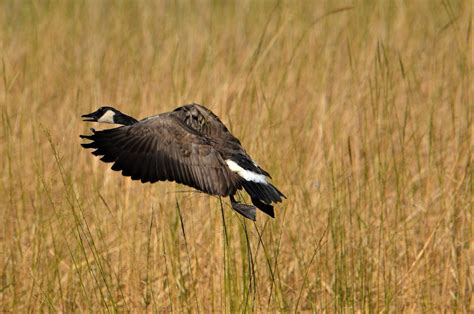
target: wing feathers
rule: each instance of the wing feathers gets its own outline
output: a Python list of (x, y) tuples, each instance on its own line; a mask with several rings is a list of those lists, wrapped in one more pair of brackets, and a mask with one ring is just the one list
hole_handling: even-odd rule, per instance
[(140, 176), (139, 177), (142, 183), (148, 182), (149, 180), (149, 175), (151, 175), (149, 167), (149, 162), (150, 164), (149, 158), (149, 154), (145, 154), (143, 158), (143, 161), (140, 166), (139, 171)]
[(149, 158), (150, 162), (149, 163), (148, 170), (149, 168), (149, 182), (151, 182), (152, 183), (157, 181), (156, 166), (156, 159), (151, 156), (150, 154)]
[(163, 154), (159, 151), (158, 151), (155, 157), (155, 169), (157, 176), (157, 181), (162, 181), (166, 180), (166, 175), (163, 168)]
[(92, 142), (81, 144), (85, 148), (95, 149), (92, 153), (97, 156), (101, 156), (101, 160), (105, 162), (113, 162), (112, 169), (116, 171), (122, 171), (123, 176), (129, 176), (134, 180), (140, 180), (144, 182), (153, 182), (167, 180), (185, 184), (210, 194), (219, 195), (229, 195), (234, 193), (239, 184), (240, 178), (231, 173), (224, 160), (211, 144), (209, 140), (180, 122), (175, 117), (163, 115), (152, 119), (144, 120), (133, 125), (98, 131), (93, 130), (93, 134), (80, 136)]

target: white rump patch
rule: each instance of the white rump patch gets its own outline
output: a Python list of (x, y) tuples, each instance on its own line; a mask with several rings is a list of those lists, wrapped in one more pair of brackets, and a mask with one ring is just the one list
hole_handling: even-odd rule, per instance
[(262, 174), (259, 174), (249, 170), (244, 169), (241, 167), (235, 162), (227, 158), (226, 162), (230, 170), (236, 173), (247, 181), (251, 181), (253, 182), (267, 184), (266, 176)]
[(97, 122), (104, 123), (108, 123), (115, 124), (114, 117), (116, 113), (113, 111), (109, 109), (97, 120)]

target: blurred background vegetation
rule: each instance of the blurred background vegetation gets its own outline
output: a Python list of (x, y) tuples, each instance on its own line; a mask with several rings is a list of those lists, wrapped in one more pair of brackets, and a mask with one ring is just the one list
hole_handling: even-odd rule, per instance
[[(0, 311), (187, 311), (266, 312), (270, 311), (391, 312), (472, 311), (472, 203), (473, 199), (472, 130), (472, 1), (237, 1), (6, 1), (0, 1), (1, 113), (0, 146)], [(273, 220), (260, 214), (255, 224), (234, 213), (225, 200), (193, 192), (188, 188), (170, 182), (144, 185), (121, 176), (80, 147), (79, 134), (85, 134), (92, 125), (81, 122), (80, 115), (109, 104), (140, 119), (192, 102), (205, 104), (223, 119), (254, 159), (272, 174), (275, 185), (288, 196)]]

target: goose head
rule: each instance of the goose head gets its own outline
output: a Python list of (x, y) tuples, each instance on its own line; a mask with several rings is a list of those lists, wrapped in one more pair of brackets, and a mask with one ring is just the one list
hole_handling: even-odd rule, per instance
[(107, 106), (103, 106), (94, 112), (87, 114), (82, 115), (83, 121), (97, 122), (102, 123), (118, 124), (125, 125), (131, 125), (137, 122), (137, 120), (127, 115), (112, 107)]

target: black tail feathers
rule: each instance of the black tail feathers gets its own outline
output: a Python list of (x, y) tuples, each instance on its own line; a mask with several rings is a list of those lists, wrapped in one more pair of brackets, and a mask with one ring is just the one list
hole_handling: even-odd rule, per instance
[(274, 207), (271, 205), (266, 204), (257, 199), (253, 198), (252, 197), (252, 202), (255, 206), (268, 215), (273, 218), (275, 218)]
[(267, 214), (273, 218), (275, 217), (273, 205), (270, 205), (274, 202), (281, 202), (283, 198), (287, 198), (277, 188), (270, 183), (259, 183), (251, 181), (244, 181), (242, 185), (243, 187), (250, 196), (254, 205), (262, 211)]

